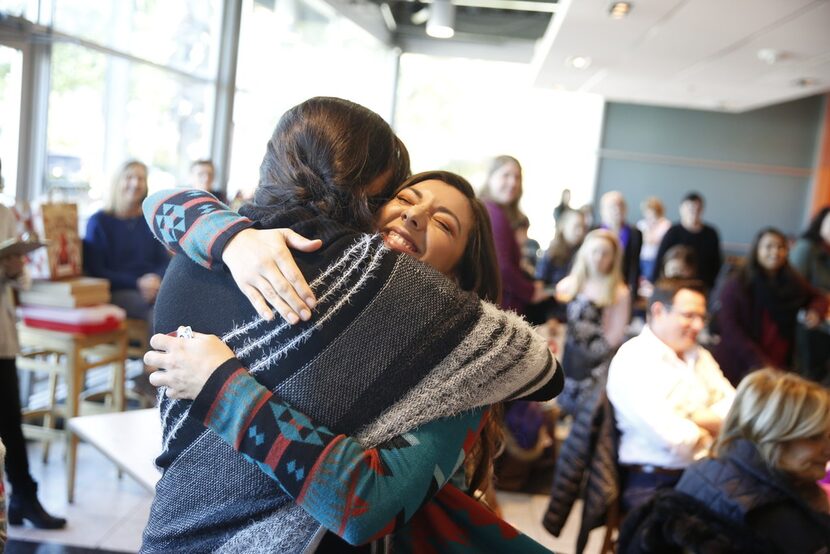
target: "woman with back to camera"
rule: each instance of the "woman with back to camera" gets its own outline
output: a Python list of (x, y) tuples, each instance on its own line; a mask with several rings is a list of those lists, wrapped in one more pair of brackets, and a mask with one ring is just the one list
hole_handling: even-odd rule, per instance
[[(796, 242), (790, 252), (789, 258), (792, 265), (809, 283), (826, 295), (830, 295), (830, 207), (825, 207), (814, 216), (807, 229)], [(797, 352), (799, 372), (811, 379), (828, 385), (830, 380), (830, 334), (824, 329), (808, 329), (799, 324), (796, 338), (798, 343)]]
[(686, 470), (675, 489), (697, 499), (726, 522), (739, 527), (746, 527), (779, 552), (817, 553), (830, 551), (830, 507), (826, 493), (817, 483), (825, 474), (830, 455), (830, 391), (795, 375), (770, 369), (750, 373), (738, 387), (735, 399), (713, 448), (713, 459), (698, 462)]
[[(323, 240), (319, 251), (297, 255), (297, 266), (309, 277), (317, 302), (315, 318), (294, 327), (260, 319), (250, 310), (228, 274), (197, 267), (183, 256), (175, 257), (161, 294), (174, 309), (159, 312), (159, 331), (169, 331), (186, 322), (200, 331), (223, 336), (259, 384), (336, 432), (360, 432), (362, 444), (377, 445), (417, 426), (471, 408), (546, 388), (553, 374), (545, 344), (523, 322), (459, 292), (452, 283), (423, 264), (390, 251), (377, 236), (360, 234), (372, 227), (371, 197), (387, 197), (408, 169), (403, 146), (379, 116), (362, 107), (340, 99), (313, 98), (285, 113), (268, 145), (255, 205), (245, 210), (275, 237), (282, 226)], [(144, 551), (164, 550), (179, 545), (194, 549), (230, 548), (234, 545), (253, 544), (262, 549), (297, 551), (313, 543), (314, 525), (270, 479), (269, 473), (290, 471), (283, 465), (257, 468), (195, 420), (186, 420), (189, 403), (166, 400), (163, 404), (165, 450), (158, 463), (165, 468), (145, 535)], [(209, 245), (205, 266), (233, 259), (241, 262), (230, 270), (237, 278), (254, 265), (253, 283), (262, 287), (275, 265), (256, 239), (254, 251), (243, 247), (255, 230), (238, 232), (252, 223), (207, 205), (204, 193), (185, 191), (154, 199), (148, 213), (167, 213), (164, 208), (194, 194), (183, 220), (205, 224), (189, 230), (181, 248), (186, 252), (221, 228), (221, 237)], [(222, 460), (211, 479), (191, 481), (205, 455)], [(224, 367), (210, 377), (215, 382), (246, 382), (236, 368)], [(349, 505), (354, 501), (340, 483), (327, 490)], [(179, 222), (156, 217), (153, 223), (161, 235)], [(357, 533), (390, 532), (394, 527), (362, 528), (356, 513)], [(186, 299), (198, 283), (200, 298), (212, 298), (210, 305)], [(405, 249), (415, 244), (402, 233), (388, 234)], [(251, 263), (262, 253), (271, 265)], [(304, 313), (288, 299), (296, 318)], [(458, 395), (461, 380), (471, 386)], [(181, 479), (189, 480), (183, 498)], [(300, 299), (312, 293), (301, 289)], [(337, 484), (338, 472), (329, 476)]]
[(799, 311), (805, 310), (804, 322), (807, 327), (813, 328), (822, 320), (827, 311), (828, 302), (826, 297), (804, 280), (787, 262), (788, 249), (786, 237), (777, 229), (767, 227), (758, 232), (747, 255), (747, 262), (725, 284), (720, 295), (720, 307), (716, 315), (721, 339), (713, 348), (713, 353), (726, 377), (735, 385), (749, 372), (762, 367), (791, 368), (796, 324)]
[(567, 304), (567, 317), (568, 330), (564, 349), (563, 366), (568, 368), (564, 389), (558, 401), (564, 412), (572, 415), (576, 414), (583, 401), (596, 386), (604, 386), (608, 365), (613, 354), (623, 341), (630, 311), (631, 298), (621, 272), (622, 249), (614, 233), (604, 229), (597, 229), (588, 233), (579, 250), (571, 273), (557, 285), (557, 301)]

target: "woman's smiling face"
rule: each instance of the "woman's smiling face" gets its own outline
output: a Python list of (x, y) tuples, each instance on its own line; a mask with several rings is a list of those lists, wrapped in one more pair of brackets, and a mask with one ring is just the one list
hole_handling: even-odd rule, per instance
[(474, 218), (469, 199), (459, 190), (439, 180), (426, 180), (403, 189), (378, 211), (377, 227), (389, 249), (408, 254), (428, 264), (446, 275), (453, 276), (462, 257), (474, 223)]

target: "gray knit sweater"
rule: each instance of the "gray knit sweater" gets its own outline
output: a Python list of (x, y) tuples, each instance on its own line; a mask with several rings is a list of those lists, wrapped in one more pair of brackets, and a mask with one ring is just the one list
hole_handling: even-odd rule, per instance
[[(545, 385), (556, 371), (546, 344), (523, 320), (463, 292), (438, 272), (411, 258), (389, 251), (377, 236), (355, 234), (337, 224), (299, 211), (264, 222), (267, 227), (288, 226), (306, 236), (322, 237), (324, 250), (297, 258), (319, 301), (313, 321), (293, 327), (259, 319), (226, 273), (208, 271), (177, 255), (167, 272), (156, 307), (156, 331), (165, 333), (184, 323), (199, 331), (219, 334), (262, 384), (333, 431), (355, 434), (369, 447), (433, 420), (476, 407), (527, 394)], [(301, 509), (266, 474), (187, 414), (190, 402), (161, 399), (164, 451), (157, 462), (163, 470), (141, 552), (301, 552), (314, 546), (319, 524)]]

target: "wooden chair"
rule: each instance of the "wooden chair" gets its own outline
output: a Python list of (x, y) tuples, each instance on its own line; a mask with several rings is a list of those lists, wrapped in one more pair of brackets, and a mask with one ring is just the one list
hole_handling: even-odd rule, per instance
[[(104, 407), (110, 411), (123, 411), (125, 406), (124, 384), (127, 337), (125, 325), (110, 332), (91, 334), (72, 333), (32, 328), (20, 323), (17, 328), (22, 352), (17, 356), (17, 367), (19, 371), (46, 374), (49, 380), (47, 405), (41, 409), (27, 409), (23, 411), (24, 420), (42, 417), (43, 425), (38, 426), (27, 423), (23, 425), (24, 435), (30, 438), (44, 441), (44, 460), (48, 455), (48, 443), (59, 438), (67, 441), (67, 501), (72, 502), (74, 494), (74, 480), (77, 440), (71, 433), (56, 428), (56, 417), (68, 419), (79, 415), (80, 411), (86, 374), (91, 369), (106, 366), (111, 366), (111, 401)], [(66, 383), (66, 403), (62, 406), (57, 405), (56, 396), (59, 378)]]

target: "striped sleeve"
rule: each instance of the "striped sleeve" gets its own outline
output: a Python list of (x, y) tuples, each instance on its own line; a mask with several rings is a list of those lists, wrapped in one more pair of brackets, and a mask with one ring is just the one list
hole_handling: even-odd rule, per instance
[(208, 192), (194, 189), (173, 189), (158, 192), (146, 198), (143, 203), (144, 216), (155, 237), (174, 253), (182, 253), (197, 263), (209, 269), (222, 268), (221, 255), (228, 241), (239, 232), (254, 225), (252, 221), (234, 212)]
[(315, 424), (305, 415), (280, 400), (251, 376), (237, 359), (231, 359), (216, 370), (192, 405), (189, 415), (214, 431), (236, 450), (254, 462), (320, 523), (352, 544), (361, 544), (393, 532), (411, 518), (454, 474), (475, 442), (485, 419), (483, 409), (476, 409), (461, 415), (426, 424), (416, 430), (393, 438), (374, 448), (364, 448), (354, 439)]

